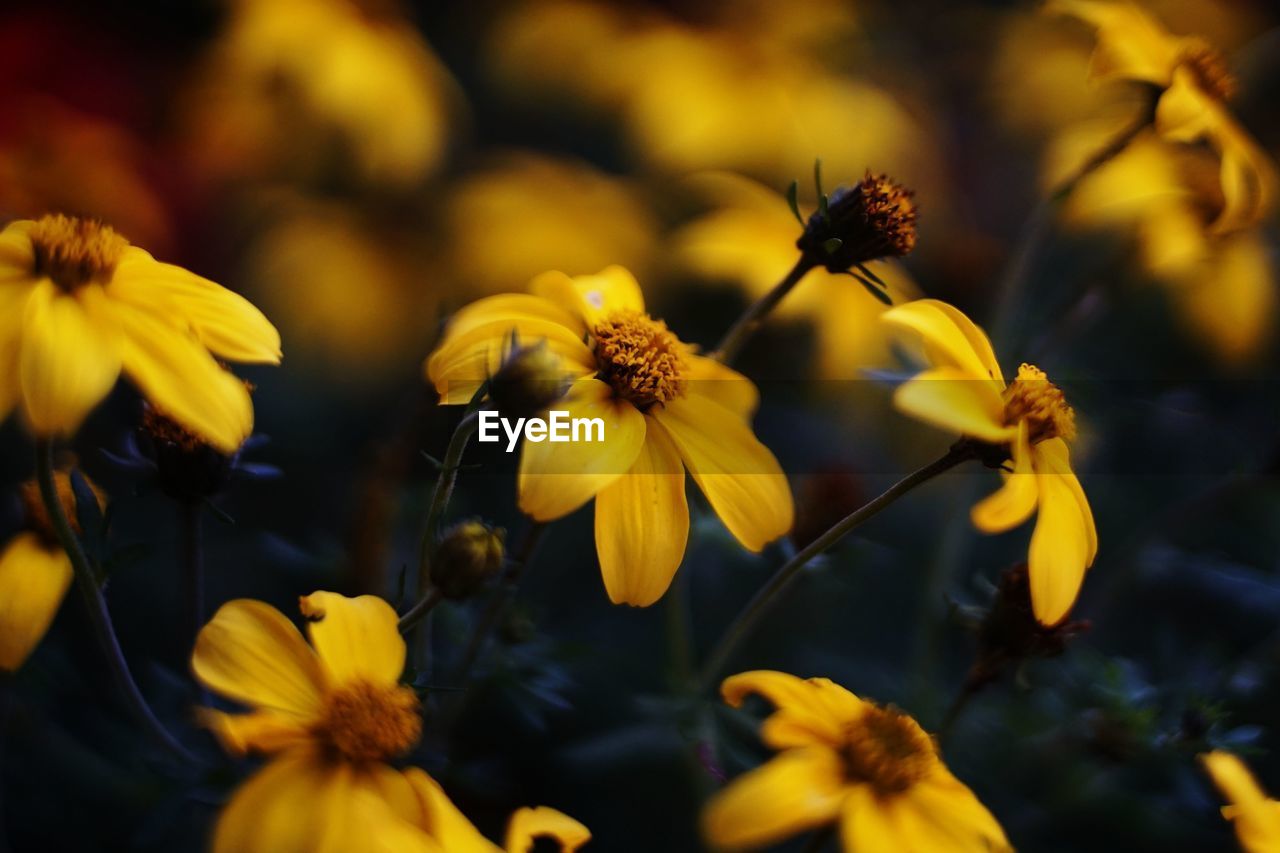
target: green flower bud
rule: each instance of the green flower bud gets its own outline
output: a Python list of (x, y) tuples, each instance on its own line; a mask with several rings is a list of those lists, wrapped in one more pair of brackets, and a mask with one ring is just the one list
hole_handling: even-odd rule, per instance
[(477, 591), (489, 580), (500, 572), (505, 558), (505, 530), (493, 527), (477, 519), (459, 522), (446, 532), (438, 547), (431, 565), (431, 581), (444, 597), (454, 600), (466, 599)]
[(489, 379), (489, 396), (499, 413), (508, 418), (533, 417), (544, 411), (565, 395), (570, 383), (559, 358), (551, 352), (544, 340), (532, 345), (521, 346), (513, 337), (498, 371)]

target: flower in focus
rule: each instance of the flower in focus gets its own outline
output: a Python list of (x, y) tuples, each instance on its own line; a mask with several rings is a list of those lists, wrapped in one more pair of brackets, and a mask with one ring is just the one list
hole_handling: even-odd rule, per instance
[(307, 619), (311, 648), (284, 614), (263, 602), (241, 599), (224, 604), (198, 635), (192, 658), (192, 673), (210, 690), (253, 709), (238, 715), (205, 708), (201, 717), (228, 751), (240, 755), (252, 752), (273, 755), (269, 763), (238, 789), (218, 819), (213, 847), (216, 852), (365, 849), (371, 842), (355, 833), (357, 825), (374, 834), (395, 832), (397, 821), (389, 814), (382, 820), (368, 803), (382, 800), (407, 815), (414, 815), (416, 798), (406, 776), (386, 763), (417, 745), (423, 728), (419, 699), (412, 689), (399, 683), (407, 653), (392, 606), (374, 596), (348, 598), (328, 591), (300, 597), (300, 608)]
[[(701, 175), (692, 181), (694, 189), (717, 206), (680, 229), (672, 239), (677, 264), (708, 280), (732, 282), (741, 286), (752, 300), (766, 295), (790, 270), (799, 256), (796, 244), (798, 225), (785, 199), (758, 183), (726, 173)], [(864, 368), (887, 366), (891, 355), (889, 334), (877, 320), (887, 307), (867, 294), (854, 278), (817, 267), (807, 274), (805, 284), (791, 292), (774, 311), (780, 318), (807, 318), (816, 326), (819, 374), (828, 379), (848, 379)], [(875, 260), (867, 265), (886, 285), (891, 300), (901, 302), (918, 296), (918, 288), (899, 264)]]
[(869, 702), (824, 678), (802, 679), (782, 672), (754, 671), (731, 676), (721, 686), (725, 701), (737, 708), (749, 694), (759, 694), (775, 706), (775, 712), (764, 721), (761, 734), (766, 745), (780, 752), (774, 759), (734, 780), (707, 805), (702, 821), (704, 835), (713, 846), (727, 850), (757, 849), (812, 829), (838, 823), (843, 850), (857, 853), (876, 850), (911, 851), (1012, 851), (1000, 825), (969, 788), (954, 777), (941, 760), (935, 743), (914, 719), (895, 708)]
[(1249, 853), (1268, 853), (1280, 849), (1280, 802), (1268, 798), (1244, 763), (1236, 756), (1221, 750), (1200, 755), (1200, 761), (1229, 805), (1223, 807), (1221, 811), (1224, 818), (1232, 822), (1241, 847)]
[(278, 363), (281, 358), (279, 333), (255, 307), (238, 295), (177, 266), (160, 262), (100, 222), (50, 214), (36, 221), (22, 220), (10, 223), (0, 235), (0, 414), (6, 414), (20, 402), (31, 429), (43, 436), (71, 434), (112, 388), (122, 370), (165, 414), (225, 452), (233, 452), (251, 432), (254, 411), (245, 385), (222, 368), (214, 357), (249, 363)]
[(1076, 437), (1075, 417), (1062, 392), (1036, 367), (1023, 363), (1012, 382), (1006, 383), (987, 336), (964, 314), (946, 303), (926, 298), (890, 309), (881, 319), (895, 328), (913, 333), (922, 340), (929, 368), (897, 388), (893, 401), (899, 409), (937, 427), (950, 430), (996, 450), (1000, 463), (1013, 461), (1002, 488), (973, 507), (971, 515), (974, 525), (986, 533), (1002, 532), (1023, 523), (1034, 511), (1038, 513), (1028, 558), (1034, 614), (1043, 625), (1055, 625), (1067, 616), (1096, 553), (1097, 538), (1091, 509), (1070, 464), (1068, 443)]
[(614, 266), (596, 275), (573, 277), (554, 271), (532, 281), (532, 294), (506, 294), (484, 298), (457, 312), (425, 367), (444, 404), (466, 403), (499, 367), (513, 335), (524, 344), (542, 340), (574, 380), (565, 399), (554, 406), (574, 418), (600, 418), (604, 421), (603, 442), (524, 442), (518, 484), (520, 510), (542, 523), (564, 516), (595, 498), (596, 544), (606, 589), (612, 601), (646, 607), (662, 596), (683, 559), (690, 524), (683, 479), (686, 467), (730, 532), (748, 549), (756, 551), (791, 528), (794, 508), (786, 479), (773, 455), (754, 437), (749, 422), (759, 399), (752, 383), (736, 371), (701, 355), (647, 313), (638, 283), (626, 269)]
[[(22, 487), (25, 527), (0, 551), (0, 670), (12, 672), (20, 668), (48, 630), (59, 608), (73, 577), (73, 568), (69, 557), (59, 542), (45, 508), (37, 483), (31, 480)], [(80, 534), (75, 498), (68, 473), (56, 472), (55, 481), (59, 501), (73, 530)], [(90, 488), (101, 505), (101, 497), (90, 483)]]
[(1205, 141), (1217, 152), (1220, 162), (1220, 179), (1224, 206), (1210, 228), (1217, 233), (1225, 233), (1254, 224), (1269, 210), (1276, 193), (1276, 172), (1271, 160), (1226, 108), (1237, 84), (1220, 52), (1196, 36), (1175, 37), (1136, 5), (1108, 0), (1051, 0), (1048, 9), (1077, 18), (1097, 29), (1097, 45), (1091, 61), (1090, 74), (1095, 80), (1128, 80), (1149, 84), (1161, 90), (1155, 112), (1155, 127), (1169, 141), (1189, 143)]

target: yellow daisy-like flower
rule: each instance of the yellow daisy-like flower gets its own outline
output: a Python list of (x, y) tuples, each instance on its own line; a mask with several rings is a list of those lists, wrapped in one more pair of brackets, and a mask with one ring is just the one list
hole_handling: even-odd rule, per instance
[(941, 760), (933, 739), (909, 716), (894, 708), (874, 704), (823, 678), (802, 679), (782, 672), (752, 671), (727, 678), (721, 693), (728, 704), (738, 707), (749, 694), (759, 694), (778, 709), (763, 723), (762, 740), (780, 753), (764, 765), (736, 779), (710, 802), (703, 814), (703, 833), (713, 846), (730, 851), (761, 848), (799, 833), (837, 822), (844, 851), (897, 851), (901, 853), (932, 853), (936, 851), (1012, 851), (999, 824), (968, 787), (955, 778)]
[(217, 364), (216, 357), (238, 362), (278, 363), (281, 356), (278, 332), (257, 309), (242, 297), (179, 267), (160, 262), (100, 222), (50, 214), (38, 220), (13, 221), (0, 234), (0, 416), (5, 416), (20, 402), (31, 428), (40, 436), (70, 435), (113, 387), (122, 370), (158, 408), (223, 452), (233, 452), (252, 431), (253, 411), (247, 387)]
[(790, 530), (793, 518), (792, 498), (785, 477), (772, 453), (754, 437), (749, 422), (759, 400), (755, 386), (738, 372), (699, 354), (646, 312), (639, 285), (629, 272), (615, 265), (596, 275), (573, 277), (553, 271), (532, 281), (532, 294), (505, 294), (478, 300), (454, 316), (439, 347), (427, 360), (426, 371), (445, 404), (465, 403), (498, 368), (514, 334), (522, 344), (544, 341), (574, 381), (565, 399), (553, 407), (575, 417), (603, 419), (604, 442), (525, 443), (520, 462), (518, 486), (520, 509), (542, 523), (564, 516), (595, 498), (595, 538), (605, 586), (612, 601), (645, 607), (662, 597), (683, 557), (690, 525), (683, 478), (686, 467), (730, 532), (753, 552)]
[(1269, 211), (1275, 198), (1277, 178), (1273, 162), (1225, 107), (1237, 85), (1220, 53), (1200, 37), (1171, 35), (1149, 15), (1134, 4), (1104, 0), (1051, 0), (1047, 9), (1080, 19), (1096, 29), (1098, 42), (1091, 61), (1090, 77), (1100, 80), (1128, 80), (1150, 84), (1162, 90), (1155, 111), (1155, 125), (1164, 138), (1177, 142), (1207, 141), (1220, 157), (1220, 178), (1225, 205), (1211, 228), (1221, 234), (1253, 225)]
[(1006, 383), (987, 336), (964, 313), (941, 301), (925, 299), (898, 306), (882, 315), (882, 321), (920, 336), (931, 367), (897, 388), (893, 402), (901, 410), (931, 424), (1004, 450), (1013, 463), (1012, 472), (1005, 475), (1005, 486), (973, 507), (971, 515), (975, 527), (990, 534), (1015, 528), (1038, 510), (1028, 558), (1033, 608), (1038, 622), (1054, 626), (1067, 616), (1079, 592), (1085, 572), (1096, 556), (1097, 538), (1091, 509), (1070, 464), (1068, 443), (1076, 437), (1074, 413), (1061, 392), (1039, 369), (1024, 363), (1011, 383)]
[(365, 850), (365, 839), (349, 846), (357, 826), (391, 832), (394, 821), (377, 818), (376, 800), (391, 804), (398, 815), (417, 816), (417, 797), (405, 775), (385, 762), (410, 750), (420, 739), (422, 723), (419, 700), (413, 690), (398, 683), (405, 661), (405, 643), (397, 629), (397, 615), (389, 603), (372, 596), (349, 598), (331, 592), (316, 592), (299, 600), (313, 648), (279, 610), (259, 601), (235, 600), (223, 605), (198, 635), (191, 665), (197, 679), (212, 691), (254, 709), (248, 714), (230, 714), (206, 708), (201, 716), (227, 750), (234, 753), (261, 752), (275, 757), (237, 791), (218, 819), (213, 846), (215, 853)]
[[(20, 668), (48, 630), (65, 596), (73, 577), (73, 568), (69, 557), (60, 544), (46, 512), (37, 484), (33, 481), (24, 484), (22, 491), (26, 526), (0, 551), (0, 670), (12, 672)], [(73, 529), (79, 531), (74, 495), (68, 474), (57, 471), (54, 482), (65, 514)]]
[(1267, 797), (1245, 764), (1236, 756), (1221, 750), (1200, 755), (1200, 761), (1229, 805), (1223, 807), (1221, 811), (1224, 818), (1232, 822), (1241, 847), (1250, 853), (1272, 853), (1280, 848), (1280, 802)]

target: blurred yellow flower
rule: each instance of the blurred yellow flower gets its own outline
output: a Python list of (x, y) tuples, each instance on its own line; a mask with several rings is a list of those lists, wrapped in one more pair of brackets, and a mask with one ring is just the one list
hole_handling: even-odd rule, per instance
[(278, 363), (281, 356), (279, 334), (261, 313), (242, 297), (179, 267), (159, 262), (100, 222), (50, 214), (38, 220), (12, 221), (0, 235), (0, 415), (6, 415), (20, 402), (29, 425), (40, 436), (70, 435), (113, 387), (122, 370), (157, 408), (225, 453), (233, 452), (252, 431), (253, 407), (244, 384), (221, 367), (214, 357), (249, 363)]
[[(672, 237), (675, 264), (709, 281), (726, 281), (740, 285), (752, 300), (766, 295), (789, 272), (800, 254), (795, 243), (801, 230), (783, 197), (748, 179), (726, 173), (703, 174), (690, 181), (694, 189), (717, 206), (678, 230)], [(888, 366), (891, 336), (878, 320), (887, 307), (850, 276), (835, 274), (819, 267), (808, 273), (802, 286), (797, 287), (774, 310), (778, 318), (804, 318), (815, 325), (820, 375), (828, 379), (855, 379), (863, 369)], [(900, 264), (877, 261), (867, 264), (883, 280), (894, 303), (918, 297), (918, 288)]]
[(1097, 538), (1091, 509), (1070, 464), (1068, 443), (1076, 437), (1074, 412), (1059, 389), (1039, 369), (1023, 363), (1013, 381), (1006, 384), (988, 338), (967, 316), (946, 303), (926, 298), (890, 309), (881, 320), (921, 338), (929, 368), (897, 388), (893, 401), (899, 409), (926, 422), (996, 448), (1014, 463), (1002, 488), (973, 507), (971, 516), (976, 528), (988, 533), (1004, 532), (1020, 524), (1038, 510), (1028, 557), (1033, 610), (1040, 623), (1053, 626), (1065, 618), (1076, 600), (1085, 572), (1096, 556)]
[(518, 483), (520, 509), (540, 522), (560, 518), (595, 498), (595, 536), (605, 586), (612, 601), (646, 607), (664, 594), (685, 553), (689, 523), (683, 475), (686, 466), (729, 531), (748, 549), (756, 551), (791, 528), (794, 508), (787, 482), (775, 458), (753, 435), (749, 422), (758, 402), (755, 385), (732, 369), (700, 355), (647, 313), (639, 285), (629, 272), (615, 265), (596, 275), (571, 277), (555, 271), (534, 279), (531, 294), (501, 294), (472, 303), (452, 318), (441, 344), (427, 361), (426, 372), (445, 404), (465, 403), (498, 368), (514, 334), (522, 344), (544, 340), (574, 381), (565, 400), (555, 406), (573, 417), (603, 418), (604, 442), (524, 443)]
[(462, 178), (450, 191), (444, 205), (445, 244), (456, 283), (477, 295), (499, 292), (515, 281), (527, 281), (547, 269), (557, 268), (571, 275), (588, 274), (613, 262), (641, 272), (649, 265), (656, 241), (657, 222), (634, 188), (625, 180), (607, 175), (584, 163), (521, 152), (503, 155), (489, 166)]
[(1241, 847), (1249, 853), (1273, 853), (1280, 848), (1280, 802), (1268, 798), (1244, 763), (1236, 756), (1221, 750), (1200, 755), (1201, 763), (1229, 804), (1221, 809), (1223, 817), (1232, 822)]
[(823, 678), (802, 679), (781, 672), (753, 671), (729, 677), (721, 686), (725, 701), (737, 708), (749, 694), (760, 694), (777, 708), (761, 727), (764, 744), (780, 752), (775, 758), (733, 781), (706, 806), (702, 821), (705, 838), (719, 850), (759, 849), (808, 830), (838, 823), (842, 849), (854, 853), (873, 851), (1012, 851), (1000, 825), (969, 788), (954, 777), (941, 760), (934, 740), (910, 717), (894, 707), (874, 704)]
[(1155, 113), (1155, 127), (1169, 141), (1189, 143), (1205, 141), (1219, 154), (1220, 176), (1224, 205), (1210, 228), (1214, 233), (1226, 233), (1255, 224), (1269, 211), (1275, 197), (1277, 176), (1271, 160), (1224, 106), (1237, 85), (1221, 54), (1204, 40), (1196, 36), (1175, 37), (1135, 4), (1105, 0), (1051, 0), (1047, 8), (1082, 20), (1097, 30), (1097, 45), (1091, 61), (1090, 76), (1100, 80), (1120, 79), (1147, 83), (1161, 90)]
[(314, 651), (287, 617), (266, 603), (242, 599), (225, 603), (198, 635), (192, 658), (192, 673), (210, 690), (254, 709), (248, 714), (231, 714), (204, 708), (202, 718), (229, 751), (272, 753), (275, 757), (238, 790), (219, 817), (212, 848), (218, 852), (365, 849), (366, 840), (344, 848), (337, 843), (339, 837), (352, 841), (354, 824), (370, 822), (359, 815), (362, 792), (397, 805), (414, 801), (413, 789), (403, 774), (386, 763), (418, 744), (422, 725), (419, 700), (413, 690), (398, 683), (405, 663), (405, 644), (397, 628), (397, 614), (384, 600), (371, 596), (349, 597), (318, 591), (299, 600)]
[[(37, 484), (32, 481), (25, 484), (22, 491), (25, 521), (24, 527), (0, 553), (0, 670), (12, 672), (20, 668), (48, 630), (64, 598), (73, 576), (70, 559), (60, 544), (44, 506)], [(80, 532), (75, 500), (69, 477), (65, 472), (56, 472), (54, 482), (66, 516), (74, 531)], [(97, 490), (90, 484), (101, 504)]]

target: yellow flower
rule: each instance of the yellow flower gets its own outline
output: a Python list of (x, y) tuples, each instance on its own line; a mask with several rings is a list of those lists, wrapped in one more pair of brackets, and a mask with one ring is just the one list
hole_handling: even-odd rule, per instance
[(444, 340), (427, 361), (426, 372), (446, 405), (466, 402), (498, 367), (514, 333), (522, 344), (544, 340), (574, 381), (565, 400), (555, 406), (572, 416), (604, 419), (604, 442), (524, 443), (518, 481), (520, 509), (543, 523), (564, 516), (595, 498), (595, 536), (605, 586), (612, 601), (645, 607), (662, 597), (683, 557), (690, 525), (683, 478), (686, 467), (730, 532), (753, 552), (790, 530), (794, 511), (787, 481), (774, 457), (753, 435), (749, 422), (758, 402), (756, 388), (738, 372), (700, 355), (647, 313), (638, 283), (624, 268), (613, 266), (596, 275), (574, 277), (552, 271), (536, 278), (530, 294), (506, 294), (481, 299), (460, 311), (447, 327)]
[(930, 368), (898, 387), (893, 402), (901, 410), (931, 424), (1000, 449), (1013, 461), (1012, 473), (1005, 474), (1005, 486), (973, 507), (971, 517), (976, 527), (987, 533), (1003, 532), (1020, 524), (1039, 509), (1030, 544), (1029, 563), (1033, 608), (1038, 621), (1051, 626), (1065, 618), (1079, 593), (1085, 571), (1093, 562), (1098, 545), (1090, 506), (1070, 465), (1068, 443), (1075, 438), (1074, 413), (1061, 392), (1039, 369), (1023, 363), (1012, 383), (1006, 383), (987, 336), (961, 312), (946, 303), (926, 298), (889, 310), (881, 320), (920, 336)]
[[(13, 538), (0, 554), (0, 670), (12, 672), (20, 668), (48, 630), (64, 598), (73, 577), (73, 569), (69, 557), (59, 543), (45, 509), (37, 484), (32, 481), (24, 484), (22, 491), (25, 519), (24, 529)], [(64, 511), (72, 528), (79, 532), (75, 499), (67, 473), (56, 472), (55, 483)]]
[(1280, 802), (1268, 798), (1244, 763), (1234, 755), (1219, 750), (1200, 755), (1200, 760), (1229, 805), (1222, 808), (1222, 816), (1233, 823), (1241, 847), (1250, 853), (1273, 853), (1280, 848)]
[(344, 848), (340, 841), (359, 837), (351, 827), (393, 832), (395, 821), (378, 819), (374, 801), (382, 799), (404, 814), (413, 815), (416, 798), (406, 776), (385, 762), (406, 753), (421, 737), (420, 703), (413, 690), (398, 683), (405, 662), (405, 644), (397, 629), (397, 613), (385, 602), (373, 596), (349, 597), (320, 591), (299, 599), (314, 650), (284, 615), (264, 602), (238, 599), (223, 605), (198, 635), (191, 665), (197, 679), (212, 691), (254, 709), (248, 714), (230, 714), (205, 708), (201, 716), (225, 747), (233, 753), (262, 752), (275, 756), (237, 791), (218, 819), (213, 846), (215, 853), (256, 851), (365, 849), (365, 841)]
[(928, 853), (935, 851), (1012, 851), (999, 824), (968, 787), (955, 778), (941, 760), (933, 739), (910, 717), (893, 707), (874, 704), (823, 678), (802, 679), (781, 672), (755, 671), (728, 677), (721, 687), (725, 701), (737, 708), (749, 694), (760, 694), (778, 709), (762, 725), (762, 740), (780, 753), (764, 765), (736, 779), (710, 802), (703, 814), (703, 835), (718, 849), (739, 850), (763, 847), (799, 833), (838, 822), (843, 849), (850, 852), (889, 851)]
[(43, 436), (72, 434), (124, 372), (159, 409), (224, 452), (233, 452), (251, 432), (254, 414), (245, 384), (220, 367), (214, 356), (240, 362), (279, 363), (279, 334), (261, 313), (242, 297), (174, 265), (161, 263), (101, 223), (51, 214), (40, 219), (11, 222), (0, 234), (0, 417), (20, 402), (32, 430)]
[(1269, 212), (1275, 196), (1277, 176), (1270, 158), (1234, 118), (1225, 105), (1234, 92), (1236, 83), (1220, 53), (1201, 38), (1174, 36), (1134, 4), (1101, 0), (1051, 0), (1047, 8), (1078, 18), (1096, 29), (1098, 41), (1091, 62), (1091, 77), (1101, 80), (1121, 79), (1146, 83), (1162, 89), (1156, 108), (1155, 125), (1164, 138), (1177, 142), (1208, 141), (1220, 158), (1220, 179), (1225, 205), (1211, 227), (1215, 233), (1225, 233), (1254, 224)]

